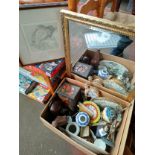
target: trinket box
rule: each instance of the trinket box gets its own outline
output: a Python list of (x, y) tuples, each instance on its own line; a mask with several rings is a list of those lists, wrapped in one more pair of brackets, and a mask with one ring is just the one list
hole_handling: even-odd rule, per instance
[(42, 63), (35, 65), (37, 69), (38, 68), (45, 72), (47, 76), (50, 76), (48, 77), (53, 78), (61, 69), (62, 68), (65, 66), (65, 62), (64, 59), (57, 59), (57, 60), (49, 62), (43, 63)]
[(68, 106), (73, 112), (75, 108), (78, 101), (78, 98), (80, 94), (80, 87), (78, 87), (69, 83), (65, 82), (66, 83), (62, 83), (64, 84), (56, 91), (59, 97), (66, 105), (67, 106)]
[(78, 62), (77, 62), (74, 67), (73, 70), (74, 73), (81, 76), (85, 78), (89, 78), (87, 77), (90, 76), (93, 68), (92, 66), (84, 63)]
[[(101, 28), (102, 27), (111, 30), (111, 29), (104, 19), (100, 19), (63, 10), (61, 11), (64, 31), (64, 42), (66, 51), (65, 52), (65, 59), (67, 68), (67, 78), (64, 78), (56, 90), (56, 93), (52, 96), (42, 112), (40, 118), (43, 124), (58, 136), (66, 141), (72, 148), (76, 148), (81, 151), (81, 153), (85, 154), (94, 155), (101, 154), (122, 155), (124, 150), (126, 140), (130, 122), (134, 104), (134, 101), (129, 102), (122, 99), (123, 97), (118, 93), (112, 90), (102, 87), (97, 84), (92, 83), (91, 81), (79, 76), (74, 73), (74, 66), (86, 52), (91, 50), (86, 51), (85, 47), (81, 49), (81, 45), (79, 43), (79, 47), (75, 48), (73, 46), (73, 42), (70, 43), (71, 36), (69, 34), (69, 28), (66, 26), (70, 25), (71, 21), (79, 24), (78, 21), (81, 21), (81, 23), (86, 23), (91, 26), (96, 26)], [(80, 92), (85, 92), (85, 84), (94, 87), (100, 92), (98, 98), (92, 98), (92, 102), (98, 107), (100, 112), (99, 113), (96, 107), (96, 118), (98, 118), (98, 114), (100, 113), (99, 119), (91, 124), (91, 122), (87, 123), (85, 127), (89, 126), (85, 134), (81, 133), (80, 127), (76, 121), (76, 117), (79, 112), (89, 113), (87, 116), (91, 118), (92, 112), (92, 105), (89, 111), (87, 106), (82, 103), (84, 103), (81, 98), (84, 98), (80, 94), (77, 100), (77, 104), (81, 103), (85, 106), (77, 105), (77, 109), (73, 112), (71, 107), (66, 106), (65, 101), (69, 100), (69, 94), (62, 97), (59, 95), (59, 91), (65, 83), (70, 84), (68, 85), (73, 85), (80, 88)], [(114, 123), (107, 127), (102, 128), (109, 134), (96, 138), (96, 133), (98, 134), (95, 129), (100, 125), (105, 125), (104, 121), (100, 122), (99, 120), (102, 119), (102, 108), (107, 104), (114, 109), (119, 111), (124, 110), (121, 119), (116, 119)], [(54, 101), (59, 99), (64, 102), (64, 106), (69, 109), (64, 109), (71, 112), (62, 114), (68, 115), (72, 119), (68, 119), (68, 125), (63, 125), (56, 128), (52, 124), (56, 117), (51, 113), (50, 109), (51, 105)], [(101, 59), (102, 60), (104, 59), (114, 61), (126, 66), (133, 75), (134, 73), (134, 62), (130, 61), (124, 59), (109, 55), (100, 53)], [(122, 30), (121, 33), (126, 35), (128, 34), (132, 36), (135, 34), (131, 29), (130, 33), (127, 32), (127, 28), (123, 29), (113, 23), (111, 26), (115, 26), (116, 32)], [(119, 128), (115, 134), (115, 138), (114, 136), (115, 124), (118, 122)], [(109, 99), (111, 101), (100, 102), (99, 98)], [(84, 62), (89, 65), (90, 60), (84, 57)], [(70, 53), (69, 49), (74, 49), (75, 51), (74, 53)], [(110, 145), (111, 150), (107, 150), (108, 146), (106, 145)], [(114, 102), (119, 104), (117, 107), (113, 104)], [(129, 99), (125, 95), (124, 99)], [(83, 120), (82, 115), (79, 119)], [(78, 48), (81, 51), (77, 52)], [(96, 67), (93, 66), (93, 69), (96, 69)], [(95, 64), (99, 64), (96, 61)], [(96, 59), (98, 58), (96, 54)], [(88, 137), (85, 135), (89, 135)], [(68, 46), (71, 45), (71, 47)]]

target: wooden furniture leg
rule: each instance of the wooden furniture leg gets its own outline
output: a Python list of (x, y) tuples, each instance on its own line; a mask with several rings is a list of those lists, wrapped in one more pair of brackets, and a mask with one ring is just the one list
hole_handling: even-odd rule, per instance
[(120, 5), (122, 1), (123, 0), (116, 0), (116, 9), (115, 9), (118, 13), (120, 6)]
[(105, 7), (105, 0), (99, 0), (99, 16), (97, 17), (103, 18), (104, 11)]
[(97, 14), (97, 17), (102, 18), (103, 18), (105, 7), (109, 4), (107, 3), (112, 3), (111, 11), (114, 12), (116, 7), (116, 0), (87, 0), (79, 9), (78, 11), (78, 6), (79, 0), (68, 0), (68, 7), (70, 11), (79, 12), (84, 14), (88, 14), (90, 11), (95, 10), (96, 10)]
[(77, 6), (79, 2), (79, 0), (68, 0), (68, 7), (70, 11), (77, 12)]
[(116, 9), (116, 0), (112, 0), (112, 5), (111, 10), (113, 13)]
[(133, 2), (132, 6), (133, 4), (132, 9), (132, 14), (135, 15), (135, 0), (133, 0)]
[(88, 11), (95, 10), (97, 11), (97, 17), (99, 17), (99, 12), (100, 14), (99, 9), (96, 8), (99, 8), (99, 2), (94, 0), (88, 0), (80, 7), (79, 12), (84, 14), (88, 14), (90, 12)]
[(99, 17), (102, 18), (103, 18), (104, 13), (105, 9), (108, 4), (108, 3), (112, 3), (111, 11), (114, 12), (116, 7), (116, 0), (99, 0)]

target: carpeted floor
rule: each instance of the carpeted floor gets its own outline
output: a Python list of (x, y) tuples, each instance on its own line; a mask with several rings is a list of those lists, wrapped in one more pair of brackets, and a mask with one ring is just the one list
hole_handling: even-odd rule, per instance
[(43, 106), (39, 103), (33, 100), (32, 100), (25, 96), (21, 94), (19, 94), (19, 130), (20, 128), (19, 137), (19, 151), (20, 155), (85, 155), (75, 148), (74, 148), (69, 145), (63, 140), (54, 134), (48, 129), (44, 126), (40, 120), (40, 114), (43, 109)]
[[(68, 149), (65, 149), (65, 142), (62, 146), (62, 141), (57, 139), (57, 137), (50, 132), (46, 127), (44, 127), (40, 120), (40, 112), (42, 111), (43, 107), (40, 103), (34, 101), (21, 94), (19, 96), (19, 119), (20, 131), (19, 135), (20, 139), (20, 155), (55, 155), (53, 154), (61, 155), (61, 150), (65, 150), (65, 154), (69, 154)], [(60, 152), (57, 152), (57, 149), (58, 151), (61, 147)]]

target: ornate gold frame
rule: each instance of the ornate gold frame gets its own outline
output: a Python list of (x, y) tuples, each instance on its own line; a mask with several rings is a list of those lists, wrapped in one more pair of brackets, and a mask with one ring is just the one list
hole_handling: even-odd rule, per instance
[(134, 27), (124, 25), (120, 23), (116, 23), (116, 22), (105, 19), (95, 17), (83, 14), (77, 13), (71, 11), (65, 10), (60, 10), (61, 14), (63, 27), (62, 26), (63, 31), (65, 54), (65, 58), (67, 63), (66, 64), (67, 75), (70, 77), (71, 77), (71, 71), (72, 67), (71, 65), (70, 48), (69, 30), (69, 22), (70, 20), (78, 23), (85, 24), (90, 26), (94, 26), (99, 28), (103, 28), (107, 30), (108, 30), (124, 35), (131, 37), (134, 37), (135, 35), (135, 31)]

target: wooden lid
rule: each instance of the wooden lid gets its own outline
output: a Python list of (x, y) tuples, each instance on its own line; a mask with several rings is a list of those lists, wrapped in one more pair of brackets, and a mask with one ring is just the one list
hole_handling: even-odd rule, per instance
[[(130, 27), (128, 27), (122, 24), (117, 23), (110, 21), (106, 19), (99, 18), (86, 15), (77, 13), (71, 11), (65, 10), (61, 10), (62, 19), (63, 29), (64, 44), (65, 50), (65, 55), (67, 74), (70, 78), (71, 76), (72, 68), (73, 66), (79, 59), (88, 48), (89, 50), (87, 39), (85, 33), (100, 32), (96, 30), (111, 32), (110, 33), (117, 35), (124, 35), (130, 37), (134, 37), (135, 32), (133, 31), (135, 30)], [(93, 49), (93, 51), (96, 51), (96, 49)]]

